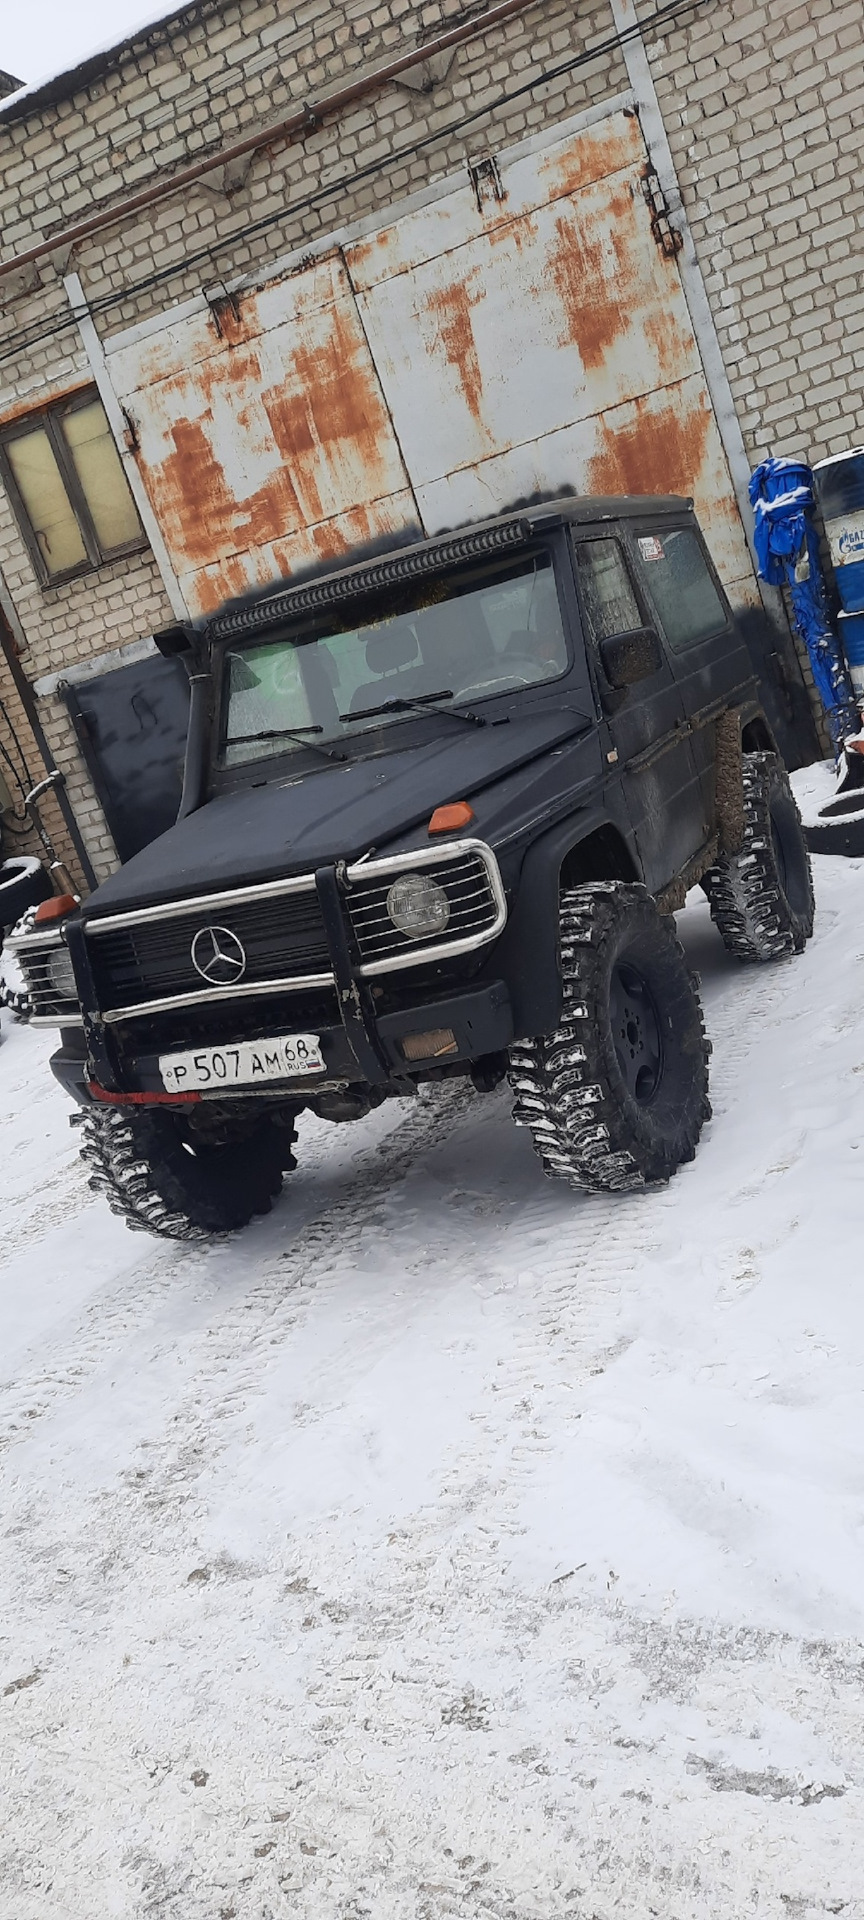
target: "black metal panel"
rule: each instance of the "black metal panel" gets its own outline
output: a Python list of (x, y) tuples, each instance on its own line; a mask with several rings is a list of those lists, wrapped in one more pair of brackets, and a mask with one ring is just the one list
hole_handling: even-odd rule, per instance
[(122, 861), (126, 861), (174, 824), (180, 800), (189, 708), (189, 680), (181, 662), (155, 655), (82, 683), (61, 688), (91, 777)]

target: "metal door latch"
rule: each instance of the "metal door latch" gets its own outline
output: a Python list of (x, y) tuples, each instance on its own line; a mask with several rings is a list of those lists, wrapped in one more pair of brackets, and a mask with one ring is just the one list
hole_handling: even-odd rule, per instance
[(683, 247), (683, 237), (680, 231), (671, 224), (670, 211), (659, 177), (654, 167), (648, 162), (641, 175), (642, 192), (651, 214), (651, 229), (655, 242), (666, 257), (674, 257)]

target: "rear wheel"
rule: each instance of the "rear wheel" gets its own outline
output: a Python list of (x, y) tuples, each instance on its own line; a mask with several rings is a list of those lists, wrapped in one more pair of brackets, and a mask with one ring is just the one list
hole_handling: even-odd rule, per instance
[(729, 951), (746, 962), (762, 963), (801, 952), (813, 931), (815, 906), (810, 861), (798, 810), (785, 768), (776, 755), (764, 753), (744, 756), (743, 768), (744, 838), (739, 853), (722, 856), (700, 881), (710, 903), (711, 915)]
[(283, 1171), (296, 1165), (289, 1149), (293, 1133), (276, 1127), (266, 1117), (234, 1139), (216, 1145), (196, 1135), (186, 1116), (178, 1109), (93, 1107), (74, 1117), (82, 1127), (81, 1153), (91, 1170), (89, 1185), (103, 1192), (112, 1211), (124, 1217), (129, 1228), (173, 1239), (200, 1241), (244, 1227), (254, 1216), (268, 1213), (281, 1189)]
[(579, 1186), (602, 1190), (632, 1190), (668, 1180), (682, 1162), (691, 1160), (710, 1108), (707, 1095), (709, 1045), (705, 1036), (697, 990), (670, 917), (662, 915), (643, 886), (597, 882), (566, 891), (561, 900), (561, 963), (564, 997), (560, 1028), (550, 1037), (516, 1043), (511, 1050), (511, 1084), (516, 1095), (514, 1119), (529, 1128), (546, 1172)]

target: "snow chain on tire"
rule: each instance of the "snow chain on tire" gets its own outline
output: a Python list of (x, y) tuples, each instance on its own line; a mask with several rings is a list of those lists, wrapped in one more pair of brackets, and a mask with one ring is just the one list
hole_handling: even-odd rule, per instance
[[(709, 900), (711, 915), (728, 950), (745, 962), (764, 963), (802, 951), (813, 930), (814, 900), (810, 862), (796, 803), (785, 769), (776, 755), (764, 753), (743, 756), (744, 841), (740, 853), (724, 856), (702, 876), (701, 884)], [(775, 837), (781, 842), (779, 858)]]
[[(697, 988), (669, 916), (661, 915), (644, 886), (612, 882), (586, 884), (563, 893), (559, 907), (563, 1002), (560, 1026), (552, 1036), (516, 1042), (511, 1048), (510, 1084), (516, 1096), (513, 1113), (516, 1123), (528, 1127), (547, 1175), (566, 1179), (572, 1186), (604, 1191), (636, 1190), (668, 1180), (682, 1161), (692, 1160), (703, 1124), (711, 1112), (707, 1094), (707, 1063), (711, 1047), (705, 1036)], [(672, 1087), (672, 1108), (667, 1095), (660, 1125), (652, 1126), (650, 1105), (640, 1113), (629, 1100), (616, 1068), (610, 1033), (608, 978), (623, 931), (629, 926), (654, 946), (653, 969), (667, 972), (670, 990), (662, 1012), (670, 1037), (668, 1044), (680, 1082), (680, 1100)]]
[(80, 1109), (70, 1120), (81, 1129), (81, 1155), (91, 1170), (88, 1185), (103, 1194), (112, 1212), (125, 1219), (129, 1229), (185, 1242), (207, 1243), (236, 1230), (257, 1214), (267, 1212), (281, 1189), (283, 1168), (293, 1168), (296, 1163), (289, 1151), (289, 1135), (280, 1144), (279, 1165), (266, 1139), (238, 1142), (236, 1150), (239, 1157), (250, 1147), (254, 1166), (245, 1191), (233, 1198), (227, 1190), (222, 1194), (190, 1196), (188, 1212), (183, 1203), (183, 1187), (170, 1153), (160, 1148), (159, 1123), (167, 1117), (116, 1108)]

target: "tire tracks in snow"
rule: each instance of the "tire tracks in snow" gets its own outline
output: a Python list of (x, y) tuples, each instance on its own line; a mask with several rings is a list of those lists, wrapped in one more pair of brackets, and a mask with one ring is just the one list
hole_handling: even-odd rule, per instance
[[(129, 1245), (130, 1258), (116, 1283), (99, 1292), (85, 1307), (74, 1330), (62, 1324), (62, 1351), (0, 1388), (0, 1455), (33, 1430), (34, 1422), (52, 1413), (62, 1397), (77, 1393), (139, 1328), (152, 1320), (181, 1282), (194, 1289), (208, 1288), (218, 1309), (220, 1276), (243, 1256), (256, 1229), (252, 1226), (242, 1240), (209, 1247), (172, 1246), (164, 1241), (145, 1241), (145, 1256), (134, 1259), (142, 1237)], [(362, 1155), (362, 1163), (336, 1198), (312, 1207), (308, 1218), (299, 1226), (289, 1251), (264, 1251), (256, 1285), (243, 1291), (223, 1315), (218, 1339), (204, 1324), (201, 1360), (205, 1372), (235, 1359), (268, 1320), (287, 1304), (316, 1261), (340, 1245), (354, 1215), (355, 1242), (367, 1223), (357, 1218), (357, 1208), (403, 1176), (434, 1135), (442, 1113), (463, 1108), (474, 1095), (461, 1094), (455, 1101), (448, 1089), (449, 1101), (423, 1099)], [(287, 1178), (283, 1200), (258, 1230), (265, 1238), (291, 1221), (285, 1203), (311, 1204), (303, 1189), (303, 1177), (322, 1172), (331, 1156), (333, 1133), (329, 1128), (303, 1142), (303, 1156), (296, 1173)], [(49, 1216), (51, 1226), (69, 1218), (68, 1199), (80, 1192), (80, 1213), (96, 1200), (86, 1184), (86, 1171), (75, 1163), (66, 1172), (63, 1195)]]
[[(379, 1223), (373, 1211), (377, 1200), (391, 1199), (429, 1151), (441, 1145), (441, 1131), (486, 1126), (486, 1116), (474, 1092), (456, 1086), (434, 1090), (381, 1142), (373, 1165), (366, 1160), (337, 1197), (307, 1222), (290, 1249), (263, 1257), (255, 1281), (203, 1335), (183, 1401), (175, 1409), (167, 1441), (148, 1444), (148, 1462), (135, 1487), (144, 1510), (162, 1526), (181, 1514), (204, 1460), (210, 1473), (226, 1443), (218, 1435), (259, 1396), (274, 1345), (297, 1339), (312, 1316), (329, 1305), (329, 1280), (367, 1246)], [(532, 1201), (520, 1210), (516, 1232), (529, 1257), (536, 1243), (537, 1270), (530, 1298), (520, 1306), (515, 1332), (516, 1350), (485, 1397), (486, 1417), (477, 1421), (471, 1444), (448, 1471), (448, 1494), (440, 1512), (437, 1503), (416, 1521), (421, 1532), (450, 1524), (447, 1515), (468, 1500), (476, 1507), (478, 1475), (506, 1480), (508, 1508), (515, 1511), (531, 1478), (531, 1463), (540, 1449), (551, 1449), (549, 1434), (538, 1435), (533, 1399), (513, 1437), (513, 1409), (533, 1392), (548, 1396), (586, 1384), (602, 1365), (610, 1343), (595, 1328), (606, 1325), (622, 1275), (632, 1272), (645, 1253), (645, 1196), (580, 1196), (543, 1182)], [(556, 1193), (574, 1213), (560, 1252), (550, 1257), (550, 1202), (554, 1211)], [(448, 1267), (459, 1226), (431, 1257), (431, 1266)], [(314, 1383), (319, 1393), (325, 1381), (319, 1369)]]
[[(479, 1097), (471, 1090), (443, 1088), (418, 1101), (378, 1142), (361, 1150), (361, 1162), (335, 1196), (313, 1208), (287, 1248), (263, 1247), (252, 1286), (241, 1286), (227, 1306), (218, 1290), (221, 1277), (246, 1260), (254, 1226), (241, 1240), (216, 1248), (170, 1248), (156, 1241), (146, 1257), (125, 1270), (117, 1285), (89, 1302), (72, 1336), (64, 1329), (63, 1354), (20, 1378), (0, 1395), (0, 1454), (32, 1431), (34, 1422), (52, 1412), (61, 1396), (75, 1394), (143, 1324), (150, 1321), (181, 1280), (196, 1289), (206, 1285), (219, 1318), (204, 1313), (191, 1368), (194, 1375), (172, 1420), (170, 1443), (161, 1472), (151, 1460), (146, 1470), (151, 1502), (161, 1509), (202, 1456), (214, 1454), (212, 1422), (224, 1420), (246, 1393), (253, 1393), (270, 1343), (292, 1330), (310, 1308), (313, 1292), (334, 1259), (356, 1248), (370, 1231), (369, 1206), (406, 1176), (437, 1135)], [(301, 1206), (303, 1176), (325, 1169), (332, 1150), (331, 1128), (307, 1143), (298, 1170), (285, 1184), (289, 1205), (295, 1181)], [(280, 1208), (257, 1229), (265, 1240), (291, 1220)], [(214, 1400), (214, 1386), (228, 1372), (232, 1379), (230, 1398)], [(159, 1353), (174, 1336), (169, 1327), (155, 1345)]]

